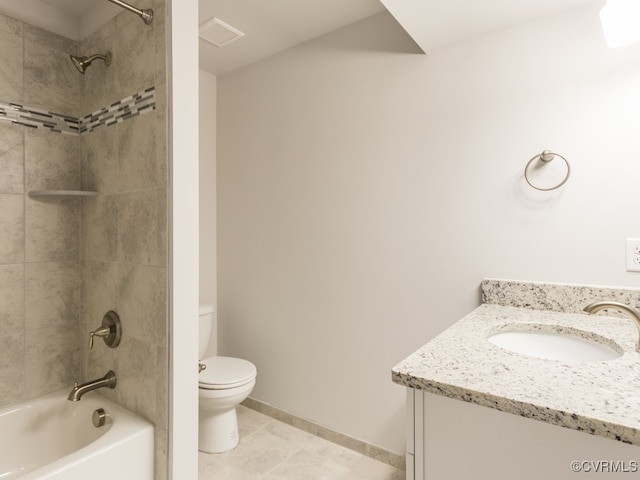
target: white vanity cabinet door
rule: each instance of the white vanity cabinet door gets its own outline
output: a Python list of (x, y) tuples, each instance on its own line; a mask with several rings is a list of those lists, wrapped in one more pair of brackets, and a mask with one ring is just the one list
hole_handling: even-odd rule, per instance
[(407, 480), (514, 480), (574, 480), (583, 476), (596, 475), (599, 479), (618, 478), (640, 478), (640, 448), (619, 442), (465, 402), (417, 391), (413, 392), (413, 426), (407, 429), (413, 432), (413, 472), (410, 478), (409, 454), (407, 458)]

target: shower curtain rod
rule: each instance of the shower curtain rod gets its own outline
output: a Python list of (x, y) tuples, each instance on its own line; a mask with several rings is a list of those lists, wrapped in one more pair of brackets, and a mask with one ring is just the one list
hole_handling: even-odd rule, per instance
[(141, 10), (127, 3), (120, 0), (108, 0), (108, 1), (117, 5), (127, 10), (136, 14), (141, 17), (145, 24), (148, 25), (152, 23), (154, 17), (154, 13), (152, 9), (145, 9)]

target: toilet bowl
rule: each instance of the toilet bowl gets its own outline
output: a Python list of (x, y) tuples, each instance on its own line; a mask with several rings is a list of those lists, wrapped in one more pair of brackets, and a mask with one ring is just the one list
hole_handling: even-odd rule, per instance
[[(221, 453), (235, 448), (239, 442), (236, 408), (238, 404), (248, 397), (255, 385), (257, 372), (256, 367), (249, 361), (238, 358), (219, 356), (200, 359), (199, 387), (199, 450), (208, 453)], [(204, 355), (208, 345), (213, 321), (213, 308), (209, 306), (200, 306), (200, 358)]]
[(204, 359), (199, 363), (207, 367), (199, 373), (199, 450), (210, 453), (221, 453), (235, 448), (239, 442), (236, 408), (251, 392), (255, 384), (256, 374), (256, 369), (253, 364), (245, 360), (229, 357), (212, 357)]

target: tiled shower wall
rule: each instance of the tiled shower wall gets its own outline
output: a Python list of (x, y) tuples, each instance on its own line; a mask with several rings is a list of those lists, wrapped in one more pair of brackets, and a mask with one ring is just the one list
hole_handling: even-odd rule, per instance
[[(167, 184), (164, 10), (164, 0), (136, 2), (155, 11), (155, 21), (150, 27), (128, 12), (123, 12), (82, 42), (74, 42), (0, 15), (0, 101), (17, 103), (80, 117), (149, 87), (156, 87), (156, 109), (112, 126), (104, 126), (79, 137), (35, 129), (0, 123), (0, 406), (20, 401), (104, 375), (111, 368), (119, 377), (116, 390), (99, 392), (153, 422), (156, 429), (156, 479), (166, 478), (167, 410)], [(92, 351), (88, 350), (88, 332), (98, 327), (107, 310), (117, 311), (123, 323), (123, 338), (119, 347), (111, 350), (98, 338)], [(32, 199), (26, 193), (32, 189), (80, 189), (99, 191), (99, 196), (85, 199)], [(111, 51), (114, 59), (108, 68), (100, 60), (89, 66), (84, 77), (71, 66), (69, 53), (85, 55)]]
[[(81, 43), (82, 54), (111, 51), (114, 59), (109, 67), (98, 61), (86, 70), (83, 85), (84, 113), (92, 112), (115, 101), (152, 86), (156, 87), (156, 110), (126, 120), (113, 126), (103, 127), (82, 136), (82, 184), (85, 189), (99, 191), (98, 198), (83, 200), (80, 238), (82, 266), (82, 311), (80, 323), (83, 378), (99, 378), (112, 368), (118, 376), (118, 387), (103, 394), (153, 422), (156, 433), (156, 479), (165, 478), (168, 403), (167, 310), (167, 180), (164, 21), (164, 1), (154, 1), (155, 20), (149, 27), (134, 15), (124, 11)], [(121, 344), (113, 350), (98, 339), (92, 351), (88, 351), (89, 332), (98, 327), (104, 314), (113, 308), (119, 315), (124, 329)]]
[[(0, 123), (0, 406), (35, 397), (72, 384), (80, 375), (79, 336), (80, 302), (80, 205), (78, 200), (33, 200), (27, 194), (28, 190), (54, 188), (79, 189), (81, 178), (81, 138)], [(50, 110), (77, 114), (80, 104), (81, 77), (67, 66), (69, 53), (78, 52), (77, 43), (0, 15), (0, 100), (37, 106), (44, 105)]]

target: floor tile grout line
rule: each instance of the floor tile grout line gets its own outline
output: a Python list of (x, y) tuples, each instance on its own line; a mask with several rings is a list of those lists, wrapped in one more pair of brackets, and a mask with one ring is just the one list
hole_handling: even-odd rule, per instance
[(257, 480), (262, 480), (265, 478), (275, 470), (279, 467), (283, 465), (285, 463), (296, 454), (303, 450), (301, 447), (294, 450), (288, 455), (280, 462), (268, 471), (261, 475), (259, 479)]
[[(270, 416), (256, 410), (250, 408), (243, 405), (243, 407), (270, 420), (263, 425), (252, 431), (247, 437), (249, 437), (258, 432), (265, 429), (270, 426), (276, 424), (282, 424), (300, 431), (303, 432), (305, 431), (301, 429), (292, 425), (288, 425), (288, 424)], [(265, 478), (275, 470), (286, 462), (295, 455), (304, 449), (301, 447), (295, 449), (289, 454), (285, 456), (285, 458), (266, 472), (260, 475), (260, 477), (256, 480), (261, 480)]]
[[(256, 433), (264, 429), (270, 425), (277, 421), (277, 420), (262, 413), (248, 408), (243, 406), (244, 408), (255, 413), (258, 413), (268, 419), (269, 421), (263, 425), (260, 426), (248, 433), (242, 436), (246, 438), (251, 437)], [(242, 441), (242, 437), (241, 436), (240, 441)]]

